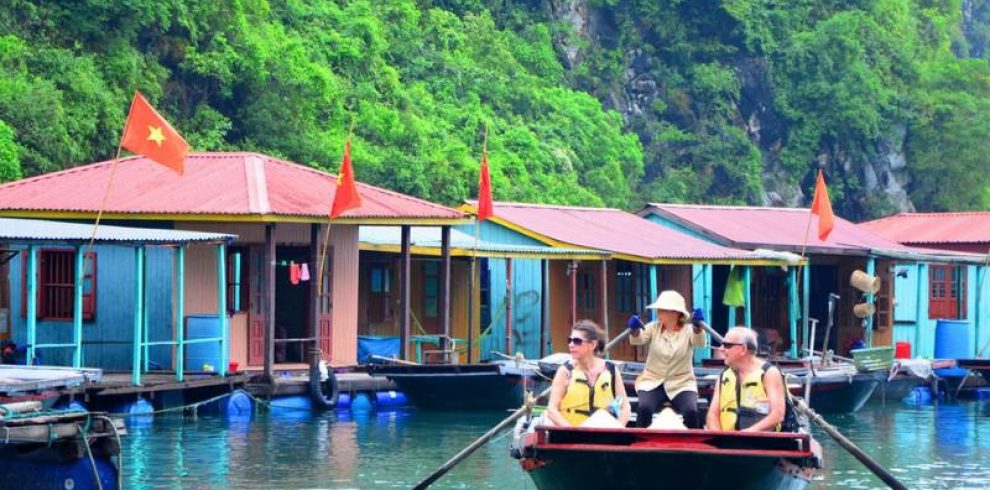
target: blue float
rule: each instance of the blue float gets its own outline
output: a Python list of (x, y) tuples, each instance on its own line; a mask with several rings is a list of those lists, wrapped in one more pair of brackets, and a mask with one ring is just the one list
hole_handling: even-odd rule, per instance
[(274, 416), (282, 418), (296, 419), (300, 420), (310, 418), (313, 410), (312, 402), (308, 395), (293, 395), (273, 398), (270, 403), (270, 413)]
[(390, 390), (390, 391), (375, 392), (376, 402), (379, 409), (399, 407), (407, 405), (408, 401), (403, 392)]
[(221, 401), (221, 414), (230, 419), (250, 419), (254, 410), (254, 404), (252, 399), (249, 394), (242, 390), (235, 390), (228, 396)]
[(117, 412), (127, 415), (125, 422), (128, 429), (151, 428), (154, 417), (154, 408), (151, 402), (144, 398), (138, 398), (136, 401), (124, 404)]
[(334, 407), (338, 410), (345, 410), (350, 409), (351, 405), (351, 393), (339, 393), (337, 403)]
[[(939, 319), (936, 323), (934, 353), (935, 359), (962, 359), (970, 356), (970, 344), (969, 340), (970, 334), (969, 322), (960, 320)], [(960, 368), (944, 368), (935, 370), (936, 375), (940, 377), (961, 377), (966, 376), (968, 370)]]
[(351, 412), (366, 412), (371, 411), (374, 407), (372, 400), (367, 393), (361, 392), (356, 394), (355, 394), (351, 402)]
[(96, 454), (92, 463), (85, 457), (68, 461), (64, 461), (54, 456), (48, 459), (39, 460), (28, 457), (8, 456), (0, 459), (0, 471), (3, 475), (0, 480), (10, 483), (17, 482), (16, 487), (21, 490), (74, 488), (79, 489), (98, 488), (94, 483), (94, 466), (102, 487), (106, 489), (117, 488), (119, 475), (111, 457)]
[(930, 388), (926, 386), (917, 386), (905, 397), (902, 400), (903, 402), (914, 405), (927, 404), (932, 402), (932, 394)]

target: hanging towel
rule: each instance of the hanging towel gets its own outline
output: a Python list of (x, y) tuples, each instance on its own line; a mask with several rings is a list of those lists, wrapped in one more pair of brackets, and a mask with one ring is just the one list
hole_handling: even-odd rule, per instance
[(304, 282), (309, 281), (310, 279), (310, 275), (308, 265), (307, 263), (301, 263), (300, 266), (300, 275), (299, 279)]
[(291, 285), (298, 285), (300, 280), (300, 269), (299, 265), (292, 261), (289, 266), (289, 277)]
[(745, 305), (745, 297), (744, 293), (745, 285), (742, 276), (740, 267), (733, 266), (727, 279), (724, 293), (722, 301), (724, 305), (729, 306), (740, 307)]

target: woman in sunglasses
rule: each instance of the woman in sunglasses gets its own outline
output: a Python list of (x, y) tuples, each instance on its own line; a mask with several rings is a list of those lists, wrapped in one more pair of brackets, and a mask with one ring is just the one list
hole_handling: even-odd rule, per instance
[(635, 385), (638, 398), (637, 427), (649, 427), (656, 412), (667, 402), (671, 403), (673, 410), (682, 416), (684, 425), (690, 429), (701, 428), (697, 406), (698, 390), (693, 367), (693, 349), (706, 346), (705, 333), (700, 327), (688, 324), (694, 321), (705, 321), (701, 310), (696, 309), (694, 314), (687, 312), (685, 298), (675, 291), (670, 290), (661, 292), (656, 301), (646, 308), (657, 310), (658, 320), (644, 325), (636, 315), (629, 319), (630, 341), (633, 346), (648, 345), (648, 353), (643, 372), (637, 379)]
[(568, 339), (568, 347), (571, 359), (558, 368), (553, 380), (546, 415), (556, 426), (579, 426), (598, 410), (604, 410), (616, 418), (621, 425), (625, 426), (629, 419), (631, 411), (621, 376), (614, 364), (599, 357), (604, 352), (605, 342), (605, 334), (599, 326), (590, 320), (581, 320), (574, 325)]

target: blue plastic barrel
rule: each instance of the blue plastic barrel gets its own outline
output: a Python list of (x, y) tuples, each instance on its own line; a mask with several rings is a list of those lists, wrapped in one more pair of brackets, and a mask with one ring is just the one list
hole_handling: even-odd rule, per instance
[(367, 393), (361, 392), (355, 394), (351, 402), (351, 412), (366, 412), (370, 411), (374, 408), (372, 400)]
[(271, 415), (281, 418), (299, 420), (304, 420), (310, 418), (313, 413), (312, 401), (308, 395), (294, 395), (292, 396), (284, 396), (275, 398), (271, 400), (270, 411)]
[[(187, 371), (202, 371), (215, 372), (219, 370), (221, 359), (220, 341), (189, 344), (185, 346), (185, 360), (184, 364)], [(220, 323), (218, 315), (187, 315), (186, 320), (186, 330), (185, 339), (190, 340), (220, 337)]]
[(152, 426), (154, 415), (154, 408), (151, 402), (143, 398), (138, 398), (136, 401), (124, 404), (118, 411), (126, 414), (125, 423), (128, 429), (149, 428)]
[[(936, 325), (934, 351), (934, 358), (939, 359), (962, 359), (970, 356), (970, 346), (969, 337), (970, 333), (969, 322), (960, 320), (938, 319)], [(967, 370), (960, 368), (946, 368), (934, 370), (939, 377), (962, 377), (966, 375)]]
[(351, 404), (351, 393), (339, 393), (337, 403), (335, 406), (336, 409), (341, 410), (346, 410), (350, 408)]
[(376, 401), (377, 406), (381, 409), (384, 408), (388, 408), (401, 407), (406, 405), (408, 401), (403, 392), (391, 390), (389, 391), (380, 391), (375, 393)]
[(913, 405), (928, 404), (932, 402), (932, 394), (930, 388), (926, 386), (917, 386), (901, 401)]
[(249, 395), (243, 390), (236, 390), (223, 400), (221, 405), (222, 409), (222, 414), (229, 419), (250, 419), (253, 413), (254, 407), (253, 401)]

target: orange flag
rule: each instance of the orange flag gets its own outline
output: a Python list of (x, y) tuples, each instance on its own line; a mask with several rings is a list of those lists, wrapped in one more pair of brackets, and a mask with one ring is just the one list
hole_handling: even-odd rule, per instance
[(830, 202), (827, 189), (822, 171), (819, 170), (815, 187), (813, 200), (810, 213), (818, 215), (819, 219), (819, 228), (818, 237), (823, 241), (827, 239), (834, 226), (834, 216)]
[(351, 160), (351, 147), (349, 137), (345, 144), (345, 149), (338, 176), (336, 189), (330, 217), (335, 219), (347, 210), (361, 206), (361, 200), (356, 185)]
[(136, 92), (132, 102), (121, 140), (121, 146), (134, 153), (142, 155), (182, 175), (184, 168), (183, 162), (189, 150), (189, 145), (171, 125), (162, 117), (156, 111), (139, 92)]
[(492, 193), (487, 152), (483, 150), (483, 156), (481, 161), (481, 165), (479, 181), (479, 191), (477, 211), (477, 221), (484, 221), (494, 215)]

